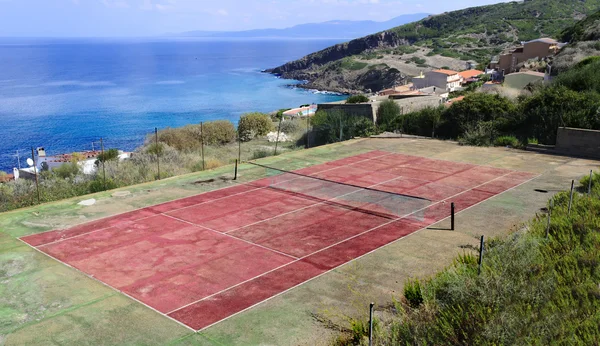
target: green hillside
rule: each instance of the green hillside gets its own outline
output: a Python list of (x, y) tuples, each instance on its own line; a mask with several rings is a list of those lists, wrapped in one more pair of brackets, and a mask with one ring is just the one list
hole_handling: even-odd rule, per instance
[[(579, 0), (575, 1), (553, 0), (528, 0), (520, 2), (514, 2), (469, 8), (428, 17), (422, 20), (327, 48), (297, 60), (266, 71), (293, 79), (308, 80), (306, 87), (335, 91), (358, 92), (376, 88), (386, 88), (409, 76), (418, 74), (420, 69), (448, 67), (455, 69), (464, 69), (467, 61), (487, 64), (492, 56), (526, 41), (542, 37), (562, 38), (567, 36), (566, 32), (579, 21), (600, 10), (600, 0)], [(343, 66), (353, 66), (350, 70)], [(377, 83), (378, 79), (386, 82)]]

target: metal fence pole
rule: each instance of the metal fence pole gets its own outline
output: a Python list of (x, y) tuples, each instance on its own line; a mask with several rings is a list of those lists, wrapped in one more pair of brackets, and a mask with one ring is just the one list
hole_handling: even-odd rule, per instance
[(593, 170), (590, 170), (590, 173), (588, 185), (588, 195), (591, 195), (592, 182), (593, 176)]
[(482, 274), (481, 273), (482, 265), (484, 250), (484, 235), (482, 235), (481, 238), (480, 243), (479, 256), (479, 260), (478, 275)]
[(281, 124), (283, 121), (283, 114), (281, 118), (281, 120), (280, 118), (278, 129), (276, 141), (274, 155), (277, 155), (278, 144), (280, 135), (281, 128)]
[(106, 159), (104, 153), (104, 151), (103, 138), (100, 139), (101, 145), (102, 160), (103, 176), (104, 189), (106, 192), (107, 188), (106, 180), (105, 163)]
[(310, 118), (307, 114), (307, 118), (306, 135), (306, 147), (307, 149), (310, 148), (309, 140), (310, 130)]
[(235, 160), (235, 163), (234, 176), (233, 180), (237, 180), (238, 170), (238, 160)]
[(451, 230), (454, 231), (455, 229), (455, 205), (453, 201), (451, 204)]
[(203, 172), (205, 169), (205, 164), (204, 147), (204, 137), (203, 126), (203, 122), (200, 122), (201, 128), (201, 149), (202, 167)]
[(239, 130), (238, 131), (238, 161), (241, 162), (241, 136)]
[(374, 303), (372, 302), (371, 301), (369, 311), (370, 309), (369, 316), (369, 346), (372, 346), (373, 338), (373, 321)]
[(574, 190), (574, 185), (575, 181), (573, 179), (572, 181), (570, 193), (570, 196), (568, 208), (568, 215), (570, 215), (572, 206)]
[(35, 180), (36, 184), (37, 196), (38, 204), (42, 203), (41, 202), (40, 192), (39, 187), (38, 177), (37, 164), (35, 157), (35, 154), (33, 146), (31, 149), (33, 165), (34, 169)]
[(547, 220), (547, 224), (545, 238), (548, 239), (549, 237), (549, 233), (551, 222), (551, 215), (554, 204), (554, 200), (552, 199), (551, 199), (549, 208), (548, 213)]
[(155, 143), (157, 159), (157, 166), (158, 180), (160, 180), (161, 179), (160, 174), (160, 161), (158, 135), (157, 129), (155, 126)]

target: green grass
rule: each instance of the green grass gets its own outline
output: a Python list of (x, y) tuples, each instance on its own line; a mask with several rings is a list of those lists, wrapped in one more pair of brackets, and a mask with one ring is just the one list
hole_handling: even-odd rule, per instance
[(362, 70), (368, 66), (368, 63), (356, 61), (351, 58), (344, 58), (340, 63), (340, 68), (347, 70), (354, 71)]

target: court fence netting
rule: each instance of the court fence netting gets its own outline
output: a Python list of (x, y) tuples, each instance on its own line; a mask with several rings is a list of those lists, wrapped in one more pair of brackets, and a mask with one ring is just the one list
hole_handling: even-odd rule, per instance
[(286, 195), (312, 200), (319, 204), (330, 205), (381, 217), (392, 220), (407, 217), (421, 222), (424, 218), (425, 209), (432, 203), (429, 199), (381, 190), (371, 187), (367, 187), (326, 179), (319, 177), (286, 170), (249, 161), (243, 162), (264, 170), (263, 174), (264, 178), (250, 183), (279, 192)]

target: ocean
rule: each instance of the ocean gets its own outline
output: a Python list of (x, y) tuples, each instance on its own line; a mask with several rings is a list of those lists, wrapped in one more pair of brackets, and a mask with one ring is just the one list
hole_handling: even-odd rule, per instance
[(241, 114), (254, 111), (267, 112), (306, 104), (339, 101), (343, 96), (288, 87), (299, 82), (281, 79), (259, 71), (274, 67), (340, 42), (340, 40), (253, 40), (180, 39), (0, 39), (0, 118), (2, 125), (0, 133), (0, 170), (9, 171), (18, 164), (16, 154), (18, 150), (22, 165), (33, 147), (44, 147), (49, 155), (99, 148), (100, 137), (104, 139), (105, 148), (115, 148), (130, 151), (141, 145), (146, 135), (156, 128), (177, 127), (198, 122), (223, 119), (236, 123)]

